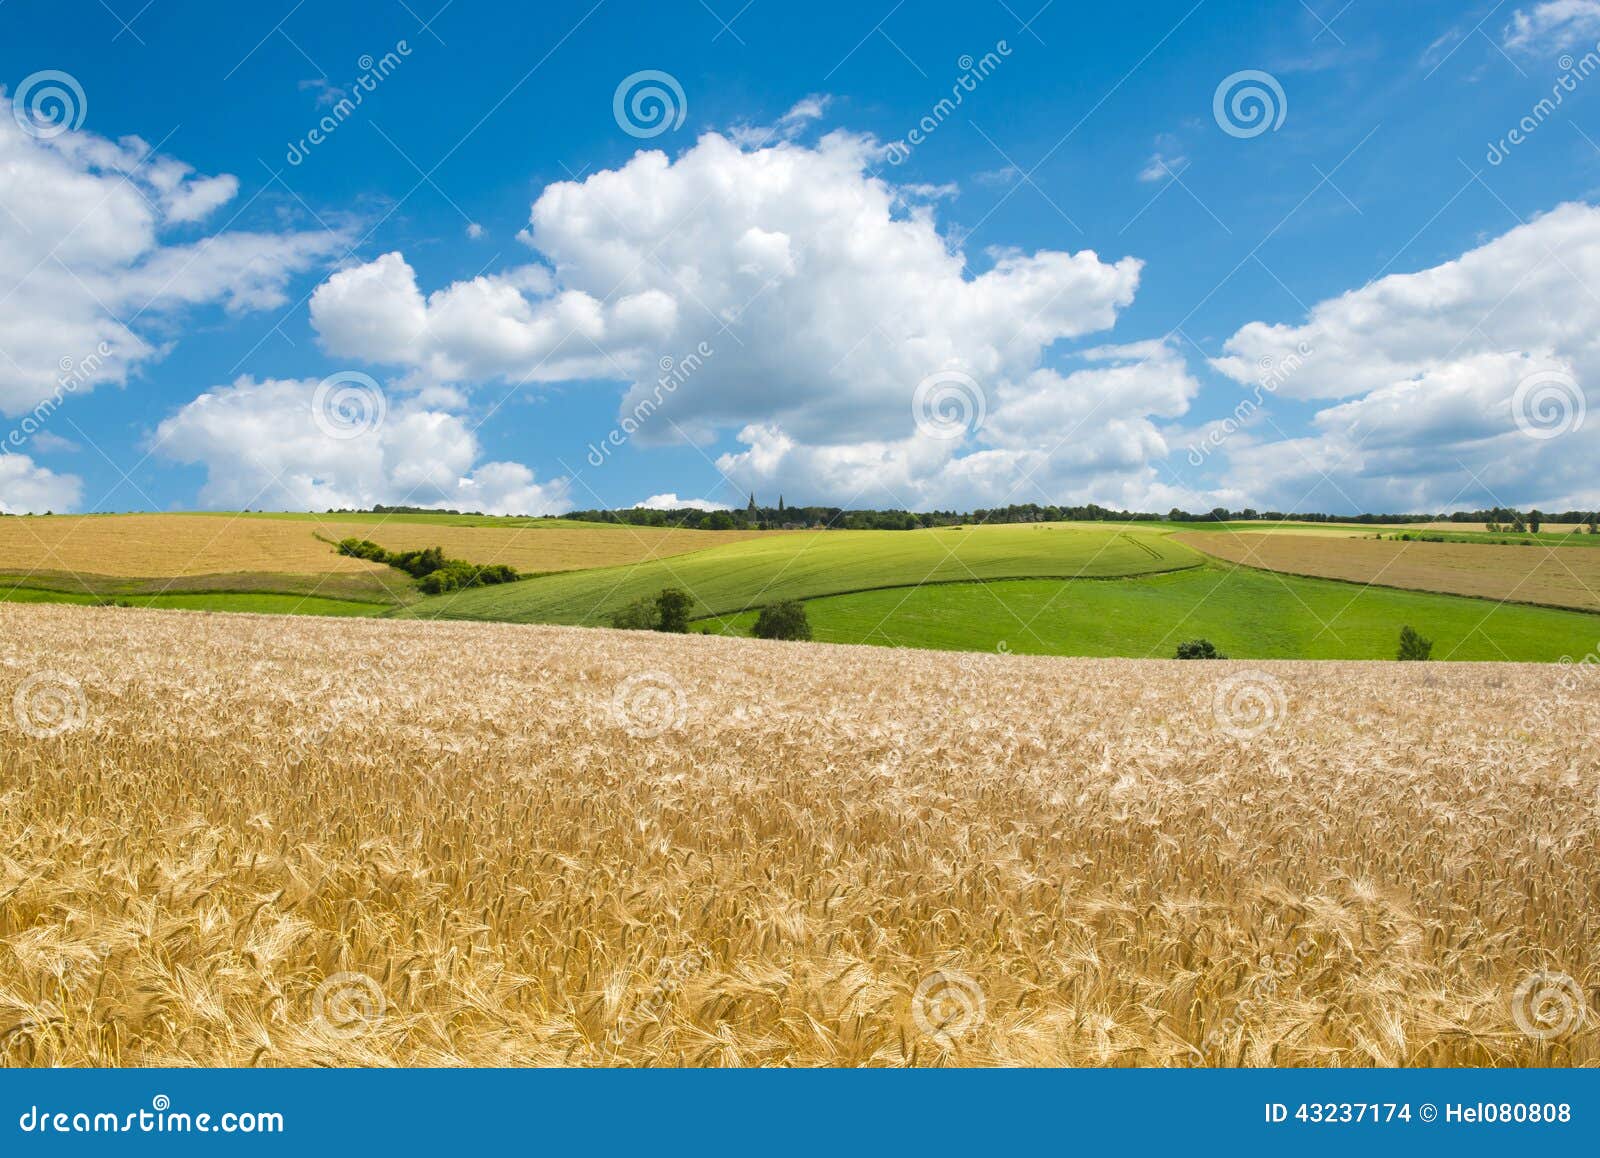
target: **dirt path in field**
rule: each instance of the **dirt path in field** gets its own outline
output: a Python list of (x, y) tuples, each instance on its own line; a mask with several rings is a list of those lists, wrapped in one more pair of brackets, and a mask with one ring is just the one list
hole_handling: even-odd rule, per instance
[(1600, 550), (1364, 539), (1262, 533), (1180, 532), (1171, 536), (1183, 544), (1222, 560), (1295, 575), (1600, 612)]

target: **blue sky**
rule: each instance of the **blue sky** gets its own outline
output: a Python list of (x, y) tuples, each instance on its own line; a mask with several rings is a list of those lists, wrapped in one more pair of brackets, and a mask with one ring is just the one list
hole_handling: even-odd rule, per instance
[(854, 4), (377, 2), (344, 6), (11, 0), (0, 7), (0, 290), (0, 509), (298, 508), (397, 502), (538, 513), (667, 497), (724, 504), (751, 488), (763, 499), (919, 508), (1090, 501), (1142, 509), (1439, 510), (1496, 504), (1600, 507), (1595, 475), (1600, 323), (1600, 96), (1600, 0), (1451, 3), (1295, 2)]

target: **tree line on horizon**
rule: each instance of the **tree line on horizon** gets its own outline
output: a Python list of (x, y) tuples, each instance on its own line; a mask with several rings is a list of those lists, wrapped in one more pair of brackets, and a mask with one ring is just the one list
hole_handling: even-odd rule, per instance
[(835, 529), (910, 530), (942, 526), (1060, 522), (1162, 522), (1193, 523), (1298, 521), (1318, 523), (1397, 524), (1434, 522), (1493, 523), (1508, 529), (1515, 525), (1592, 524), (1599, 515), (1595, 512), (1573, 511), (1545, 514), (1535, 509), (1525, 513), (1506, 508), (1449, 513), (1369, 513), (1350, 515), (1318, 512), (1296, 513), (1248, 508), (1233, 511), (1220, 507), (1197, 514), (1174, 508), (1165, 514), (1111, 509), (1094, 504), (1066, 505), (1014, 504), (998, 508), (979, 508), (967, 513), (951, 510), (914, 512), (898, 509), (848, 509), (830, 506), (786, 506), (781, 501), (777, 508), (750, 504), (742, 509), (707, 511), (690, 508), (664, 510), (641, 508), (580, 510), (550, 517), (644, 527), (669, 527), (712, 530), (753, 529)]
[[(1014, 504), (965, 512), (946, 510), (915, 512), (899, 509), (850, 509), (824, 505), (789, 506), (780, 495), (777, 506), (761, 506), (752, 497), (744, 508), (718, 510), (634, 508), (573, 510), (560, 515), (522, 516), (658, 528), (663, 527), (709, 530), (790, 529), (907, 530), (944, 526), (1076, 521), (1211, 523), (1220, 522), (1308, 522), (1368, 524), (1397, 524), (1430, 522), (1485, 523), (1509, 530), (1516, 526), (1535, 527), (1545, 524), (1594, 524), (1600, 512), (1575, 510), (1558, 513), (1524, 512), (1505, 507), (1449, 513), (1366, 513), (1353, 515), (1319, 512), (1300, 513), (1248, 508), (1233, 510), (1221, 507), (1197, 514), (1172, 507), (1166, 514), (1110, 509), (1097, 504), (1071, 505)], [(377, 505), (355, 511), (328, 510), (329, 515), (354, 513), (482, 515), (478, 512), (417, 507)]]

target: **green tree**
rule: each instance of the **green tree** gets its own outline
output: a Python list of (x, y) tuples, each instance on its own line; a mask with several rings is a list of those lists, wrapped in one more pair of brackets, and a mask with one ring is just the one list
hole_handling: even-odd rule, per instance
[(668, 588), (662, 590), (655, 600), (656, 612), (655, 629), (663, 632), (684, 633), (688, 632), (689, 614), (693, 604), (692, 597), (680, 589)]
[(812, 632), (804, 606), (801, 602), (792, 600), (775, 603), (762, 609), (753, 628), (753, 634), (758, 638), (780, 640), (812, 640)]
[(1202, 660), (1217, 659), (1227, 659), (1226, 655), (1218, 651), (1211, 641), (1204, 639), (1197, 639), (1180, 643), (1176, 651), (1176, 658), (1182, 660), (1198, 659)]
[(653, 630), (656, 626), (656, 601), (649, 597), (642, 597), (613, 612), (611, 616), (611, 626), (618, 629), (631, 630)]
[(1422, 636), (1408, 625), (1402, 628), (1397, 658), (1402, 661), (1424, 661), (1430, 658), (1433, 641)]

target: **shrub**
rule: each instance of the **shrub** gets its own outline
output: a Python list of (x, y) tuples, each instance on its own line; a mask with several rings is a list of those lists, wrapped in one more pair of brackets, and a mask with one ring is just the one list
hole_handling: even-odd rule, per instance
[(655, 629), (663, 632), (688, 633), (689, 613), (693, 604), (692, 598), (684, 591), (674, 588), (662, 589), (655, 602), (656, 608)]
[(1400, 643), (1397, 658), (1402, 661), (1424, 661), (1430, 658), (1433, 641), (1422, 636), (1409, 626), (1403, 626), (1400, 636)]
[(389, 553), (379, 545), (370, 541), (348, 537), (338, 542), (337, 549), (340, 554), (382, 563), (389, 563)]
[(1176, 658), (1182, 660), (1197, 660), (1227, 659), (1226, 655), (1218, 651), (1211, 641), (1204, 639), (1195, 639), (1178, 644), (1176, 652)]
[(387, 561), (392, 565), (419, 579), (431, 574), (445, 566), (446, 560), (442, 553), (442, 548), (436, 546), (428, 548), (397, 553), (392, 555)]
[(401, 570), (419, 580), (419, 587), (425, 594), (439, 594), (460, 589), (516, 581), (519, 577), (514, 568), (503, 564), (479, 566), (463, 560), (446, 558), (439, 546), (403, 552), (391, 552), (374, 542), (348, 537), (337, 544), (338, 553), (385, 564)]
[(652, 630), (677, 633), (690, 633), (689, 616), (694, 601), (686, 592), (675, 588), (665, 588), (654, 597), (643, 596), (611, 612), (610, 623), (613, 628), (628, 630)]
[(812, 640), (812, 633), (804, 606), (800, 601), (789, 600), (770, 605), (762, 609), (753, 628), (753, 634), (758, 638), (780, 640)]
[(420, 579), (419, 586), (424, 593), (435, 594), (456, 590), (515, 581), (518, 576), (514, 569), (502, 564), (479, 566), (460, 560), (446, 559), (441, 565), (428, 572)]
[(474, 581), (476, 569), (469, 565), (455, 560), (429, 568), (419, 576), (419, 587), (425, 594), (440, 594), (476, 585)]
[(654, 630), (656, 626), (656, 601), (649, 597), (642, 597), (611, 613), (611, 624), (613, 628), (628, 630)]

